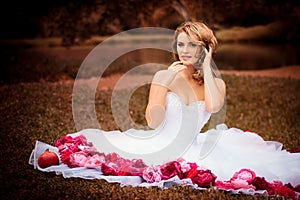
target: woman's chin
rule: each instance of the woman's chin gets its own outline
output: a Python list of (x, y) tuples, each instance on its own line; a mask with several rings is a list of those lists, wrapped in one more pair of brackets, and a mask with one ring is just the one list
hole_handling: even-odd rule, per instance
[(182, 64), (187, 66), (192, 64), (191, 63), (191, 62), (183, 60), (182, 59)]
[(196, 64), (197, 63), (193, 63), (188, 61), (182, 61), (182, 64), (186, 66), (195, 66)]

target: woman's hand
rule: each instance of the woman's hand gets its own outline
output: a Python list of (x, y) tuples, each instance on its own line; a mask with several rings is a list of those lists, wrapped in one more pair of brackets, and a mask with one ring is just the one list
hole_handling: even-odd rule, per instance
[(206, 107), (207, 110), (212, 113), (217, 112), (221, 109), (224, 103), (224, 99), (226, 94), (226, 87), (225, 83), (222, 79), (215, 77), (212, 71), (211, 65), (212, 59), (212, 49), (213, 48), (209, 47), (209, 50), (204, 49), (206, 54), (206, 55), (203, 62), (204, 82), (204, 86)]
[(184, 64), (180, 61), (175, 61), (177, 62), (173, 62), (168, 68), (168, 70), (171, 70), (177, 72), (177, 73), (184, 69), (187, 69), (187, 66), (183, 65)]
[(177, 61), (173, 63), (168, 67), (168, 70), (162, 70), (157, 72), (154, 77), (152, 81), (152, 85), (153, 84), (159, 85), (164, 87), (169, 88), (169, 87), (176, 76), (178, 72), (182, 71), (183, 69), (187, 69), (187, 67), (183, 65), (181, 61)]
[(211, 65), (212, 54), (213, 52), (212, 53), (212, 49), (209, 45), (209, 50), (208, 50), (205, 48), (203, 48), (205, 52), (205, 57), (203, 63), (203, 69), (206, 70), (204, 69), (209, 69)]

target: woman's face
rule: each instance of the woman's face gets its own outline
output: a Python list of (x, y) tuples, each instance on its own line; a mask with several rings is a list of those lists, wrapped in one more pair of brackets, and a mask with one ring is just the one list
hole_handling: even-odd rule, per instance
[(184, 65), (194, 65), (199, 62), (199, 57), (201, 50), (202, 50), (200, 46), (192, 42), (184, 32), (183, 32), (179, 34), (177, 38), (177, 49), (179, 60), (183, 62)]

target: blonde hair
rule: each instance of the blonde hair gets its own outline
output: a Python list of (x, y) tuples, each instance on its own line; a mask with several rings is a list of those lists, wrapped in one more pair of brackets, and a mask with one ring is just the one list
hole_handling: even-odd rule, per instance
[[(174, 39), (172, 47), (173, 49), (173, 55), (175, 60), (179, 60), (177, 49), (177, 39), (179, 34), (183, 32), (183, 33), (187, 34), (188, 38), (194, 43), (197, 44), (202, 47), (207, 49), (207, 51), (209, 51), (211, 47), (212, 52), (215, 52), (218, 44), (217, 40), (213, 32), (208, 26), (201, 22), (197, 22), (187, 21), (178, 26), (176, 30), (174, 35)], [(198, 81), (200, 85), (202, 85), (204, 81), (203, 76), (203, 71), (201, 67), (201, 65), (203, 61), (200, 57), (199, 62), (199, 66), (193, 75), (194, 76), (192, 77)]]

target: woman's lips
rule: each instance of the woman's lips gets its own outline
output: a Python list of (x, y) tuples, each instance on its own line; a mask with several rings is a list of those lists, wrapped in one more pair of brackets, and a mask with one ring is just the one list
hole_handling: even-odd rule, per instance
[(181, 56), (182, 59), (185, 60), (185, 61), (190, 59), (192, 57), (190, 56)]

